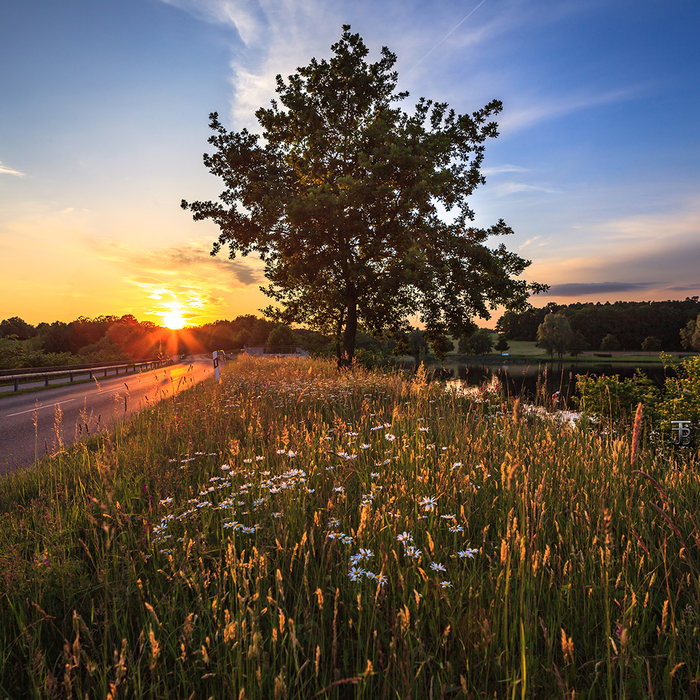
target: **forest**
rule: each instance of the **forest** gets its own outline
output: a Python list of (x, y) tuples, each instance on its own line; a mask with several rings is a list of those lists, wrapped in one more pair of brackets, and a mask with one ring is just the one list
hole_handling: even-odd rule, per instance
[(694, 324), (700, 312), (700, 302), (697, 295), (681, 301), (671, 301), (584, 303), (579, 302), (566, 305), (552, 303), (525, 313), (506, 312), (497, 322), (495, 330), (509, 340), (537, 341), (537, 328), (543, 323), (545, 316), (551, 313), (563, 313), (567, 318), (574, 333), (580, 332), (591, 350), (600, 350), (604, 339), (613, 336), (620, 350), (662, 349), (668, 351), (690, 349), (690, 344), (682, 342), (689, 326)]
[(299, 346), (316, 354), (330, 353), (329, 341), (322, 335), (301, 329), (297, 330), (248, 314), (230, 321), (224, 320), (176, 331), (148, 322), (140, 322), (132, 315), (115, 316), (81, 317), (69, 323), (58, 321), (33, 326), (19, 317), (14, 317), (0, 321), (0, 369), (11, 369), (139, 360), (185, 354), (209, 353), (215, 350), (235, 351), (246, 345), (270, 345)]

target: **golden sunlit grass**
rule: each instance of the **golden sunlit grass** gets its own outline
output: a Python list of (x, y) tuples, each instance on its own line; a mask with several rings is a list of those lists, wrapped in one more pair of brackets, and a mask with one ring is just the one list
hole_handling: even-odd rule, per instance
[(0, 631), (0, 697), (307, 698), (592, 698), (697, 697), (700, 672), (698, 621), (700, 606), (698, 510), (700, 485), (695, 467), (650, 454), (638, 420), (634, 449), (629, 438), (609, 439), (545, 420), (507, 405), (446, 392), (420, 374), (412, 380), (361, 371), (341, 376), (330, 362), (241, 358), (226, 368), (220, 385), (203, 384), (162, 402), (104, 439), (4, 481), (0, 495)]

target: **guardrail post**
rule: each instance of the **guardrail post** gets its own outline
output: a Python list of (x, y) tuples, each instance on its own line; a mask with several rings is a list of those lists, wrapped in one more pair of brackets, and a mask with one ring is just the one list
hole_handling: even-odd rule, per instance
[(48, 387), (49, 385), (49, 379), (48, 375), (45, 375), (45, 387)]
[(89, 372), (89, 377), (91, 380), (95, 377), (93, 377), (93, 373), (91, 369)]
[(14, 382), (14, 391), (17, 392), (18, 390), (18, 386), (19, 382), (18, 379), (15, 379)]
[(69, 375), (70, 379), (70, 383), (73, 383), (74, 381), (74, 376), (72, 372)]

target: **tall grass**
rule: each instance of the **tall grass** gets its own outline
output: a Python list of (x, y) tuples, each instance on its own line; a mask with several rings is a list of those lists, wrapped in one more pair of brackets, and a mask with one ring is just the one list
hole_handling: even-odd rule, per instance
[(645, 448), (645, 436), (638, 433), (632, 469), (631, 436), (612, 439), (547, 421), (507, 404), (479, 403), (426, 381), (422, 372), (411, 380), (359, 370), (339, 377), (333, 364), (321, 361), (241, 358), (225, 369), (220, 385), (203, 384), (159, 403), (116, 431), (3, 481), (0, 491), (0, 698), (86, 698), (688, 698), (699, 696), (700, 542), (696, 523), (700, 486), (692, 461), (657, 456)]

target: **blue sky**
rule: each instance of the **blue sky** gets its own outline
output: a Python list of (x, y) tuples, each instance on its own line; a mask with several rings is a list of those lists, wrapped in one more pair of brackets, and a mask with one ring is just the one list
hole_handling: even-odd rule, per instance
[(193, 323), (255, 312), (270, 301), (258, 291), (263, 266), (250, 257), (230, 261), (208, 255), (218, 231), (209, 223), (194, 223), (178, 202), (216, 197), (222, 187), (204, 168), (209, 111), (218, 111), (228, 129), (257, 128), (253, 112), (274, 97), (274, 75), (288, 75), (313, 57), (327, 57), (345, 22), (362, 35), (375, 61), (383, 44), (398, 54), (399, 88), (412, 94), (402, 105), (408, 111), (420, 96), (447, 102), (459, 112), (473, 112), (495, 97), (503, 101), (499, 138), (488, 143), (483, 167), (488, 181), (472, 198), (477, 224), (487, 226), (503, 217), (516, 233), (502, 242), (533, 262), (525, 277), (552, 285), (551, 293), (533, 298), (533, 304), (582, 301), (680, 299), (700, 293), (700, 3), (687, 1), (491, 0), (464, 2), (359, 2), (239, 0), (26, 0), (4, 6), (0, 43), (0, 319), (17, 315), (32, 323), (104, 314), (134, 313), (139, 319), (161, 322), (164, 313), (177, 307)]

